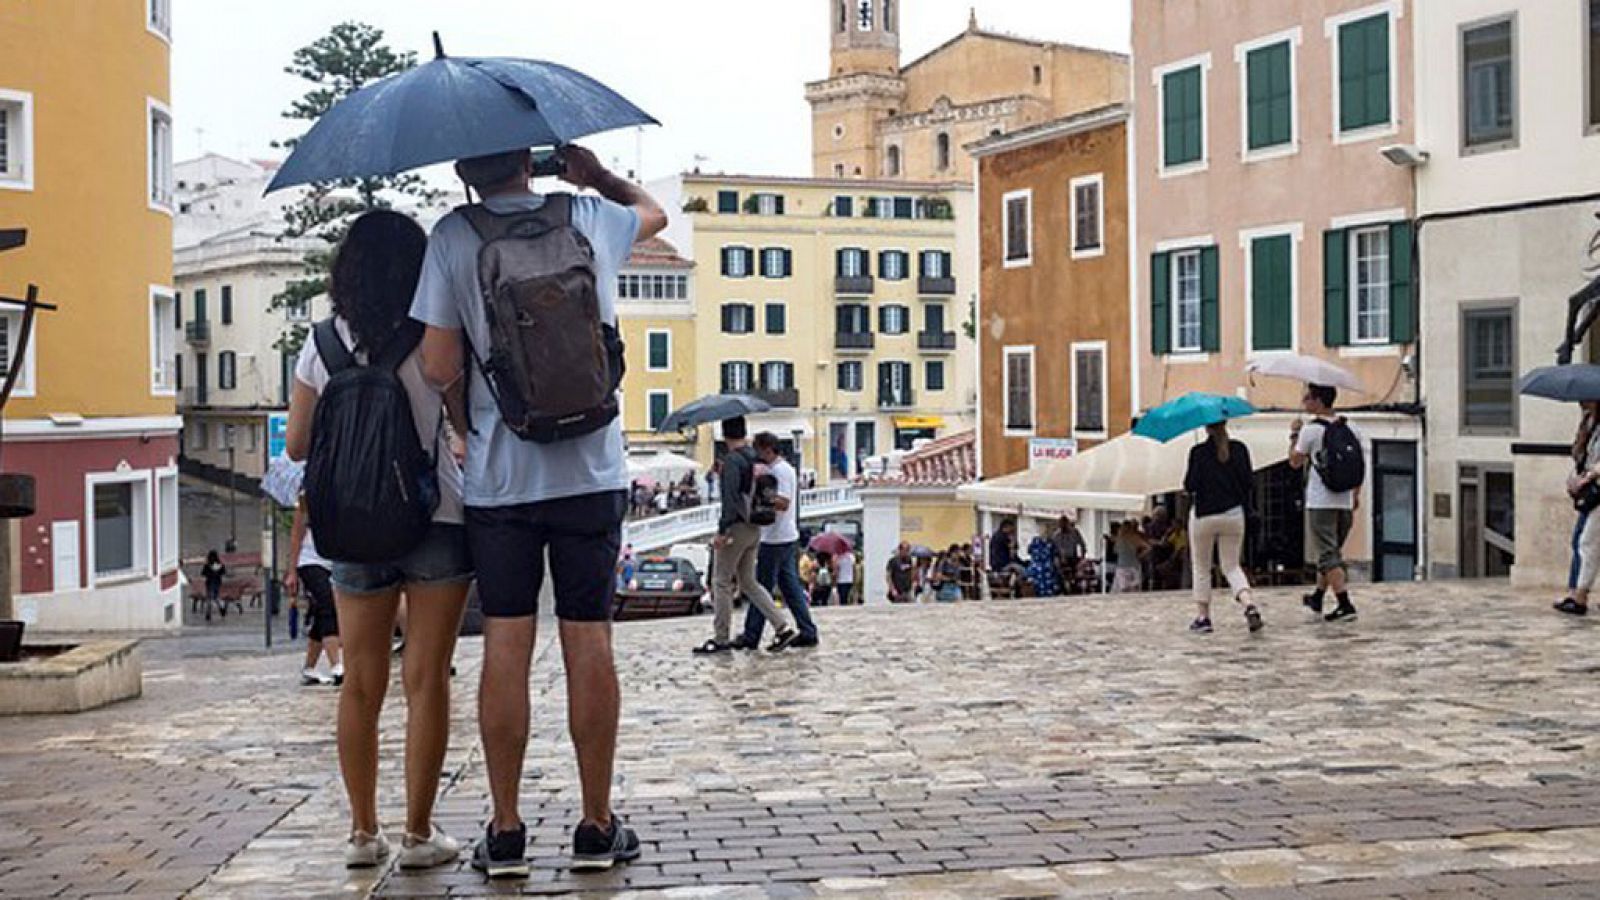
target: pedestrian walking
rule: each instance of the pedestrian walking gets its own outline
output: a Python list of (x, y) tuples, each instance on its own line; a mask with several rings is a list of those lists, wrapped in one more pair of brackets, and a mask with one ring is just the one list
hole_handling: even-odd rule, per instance
[(1206, 426), (1208, 440), (1191, 448), (1183, 487), (1191, 497), (1189, 535), (1192, 570), (1192, 589), (1198, 613), (1189, 630), (1198, 633), (1212, 633), (1211, 612), (1213, 551), (1237, 603), (1241, 604), (1250, 632), (1262, 629), (1264, 621), (1253, 601), (1251, 586), (1239, 560), (1247, 530), (1247, 511), (1252, 502), (1254, 471), (1247, 446), (1229, 437), (1225, 421)]
[(717, 536), (712, 541), (715, 574), (713, 595), (714, 603), (713, 637), (693, 650), (698, 655), (718, 654), (735, 648), (730, 638), (735, 598), (741, 595), (755, 606), (765, 618), (774, 624), (776, 635), (768, 649), (772, 652), (782, 651), (792, 644), (800, 634), (788, 614), (777, 606), (771, 594), (757, 577), (757, 559), (760, 545), (761, 527), (756, 521), (757, 457), (747, 442), (747, 424), (741, 416), (722, 422), (723, 437), (728, 450), (722, 457), (721, 488), (722, 503)]
[(1148, 552), (1151, 545), (1141, 532), (1141, 526), (1138, 521), (1130, 519), (1119, 524), (1112, 541), (1112, 550), (1115, 563), (1115, 571), (1112, 588), (1112, 593), (1136, 593), (1142, 589), (1142, 559)]
[(906, 542), (901, 542), (898, 546), (895, 554), (886, 565), (886, 574), (888, 589), (888, 598), (891, 603), (910, 603), (915, 602), (916, 560), (912, 557), (910, 545)]
[[(792, 615), (799, 633), (792, 647), (816, 647), (819, 642), (817, 627), (810, 613), (808, 595), (799, 575), (797, 559), (800, 536), (798, 524), (798, 477), (793, 465), (779, 453), (778, 437), (771, 432), (760, 432), (752, 442), (758, 461), (776, 481), (776, 522), (761, 528), (757, 556), (757, 579), (773, 595), (782, 594), (787, 611)], [(747, 606), (743, 634), (734, 641), (738, 649), (753, 650), (760, 646), (767, 619), (754, 603)]]
[(227, 573), (227, 566), (222, 562), (219, 552), (213, 548), (208, 551), (206, 559), (201, 571), (206, 597), (206, 604), (205, 619), (210, 622), (213, 610), (220, 604), (221, 588)]
[[(612, 649), (613, 567), (619, 551), (629, 482), (616, 396), (622, 365), (615, 306), (616, 276), (636, 243), (663, 230), (667, 215), (641, 187), (610, 172), (587, 149), (567, 144), (559, 153), (565, 182), (600, 196), (532, 193), (533, 155), (524, 150), (459, 161), (455, 171), (483, 200), (443, 218), (434, 229), (411, 315), (428, 325), (423, 357), (429, 380), (451, 399), (452, 426), (468, 437), (465, 478), (466, 531), (485, 619), (479, 696), (480, 722), (493, 810), (472, 858), (474, 867), (492, 877), (527, 875), (526, 828), (517, 806), (530, 720), (527, 685), (535, 638), (535, 613), (548, 557), (569, 693), (568, 720), (580, 772), (581, 817), (574, 830), (571, 863), (577, 869), (604, 869), (640, 856), (640, 842), (610, 807), (620, 700)], [(547, 328), (491, 330), (486, 308), (491, 300), (507, 322), (530, 316), (535, 303)], [(525, 396), (522, 384), (537, 387), (535, 396)]]
[(834, 574), (839, 606), (851, 605), (854, 601), (854, 594), (858, 564), (858, 560), (855, 549), (849, 548), (833, 558)]
[(938, 602), (946, 603), (960, 601), (963, 595), (961, 579), (962, 575), (961, 546), (952, 543), (936, 562), (934, 575), (935, 581), (935, 597)]
[[(296, 563), (285, 575), (285, 590), (290, 597), (304, 596), (306, 600), (306, 623), (307, 645), (300, 681), (303, 686), (326, 685), (343, 685), (344, 670), (340, 657), (340, 643), (337, 610), (332, 581), (332, 564), (318, 553), (313, 536), (308, 526), (303, 498), (295, 512), (291, 529), (289, 555)], [(317, 669), (322, 655), (327, 657), (330, 673), (324, 677)]]
[(1342, 551), (1352, 527), (1354, 512), (1358, 505), (1357, 492), (1364, 478), (1364, 462), (1359, 435), (1344, 418), (1334, 415), (1337, 388), (1309, 384), (1302, 398), (1303, 409), (1314, 418), (1304, 427), (1298, 418), (1291, 424), (1291, 467), (1310, 470), (1306, 488), (1307, 521), (1316, 555), (1318, 578), (1315, 590), (1304, 598), (1304, 604), (1316, 614), (1322, 614), (1326, 593), (1333, 592), (1336, 608), (1323, 617), (1327, 622), (1352, 621), (1358, 616), (1347, 590), (1347, 570)]
[[(344, 860), (349, 867), (382, 866), (392, 852), (378, 819), (379, 720), (390, 679), (391, 647), (403, 591), (407, 599), (406, 647), (402, 664), (407, 713), (406, 766), (406, 820), (397, 863), (405, 869), (446, 865), (458, 857), (461, 845), (434, 824), (433, 815), (449, 733), (450, 668), (472, 571), (462, 527), (462, 484), (457, 448), (450, 446), (441, 393), (430, 386), (423, 370), (422, 327), (408, 318), (407, 309), (422, 270), (427, 238), (415, 221), (392, 211), (367, 212), (352, 224), (333, 261), (328, 289), (335, 317), (317, 324), (295, 367), (287, 435), (288, 457), (298, 460), (308, 456), (306, 516), (297, 516), (302, 582), (313, 597), (312, 634), (315, 638), (324, 606), (316, 597), (330, 580), (334, 614), (326, 616), (324, 644), (342, 635), (345, 674), (338, 710), (338, 751), (352, 819)], [(392, 516), (334, 516), (331, 531), (322, 524), (332, 511), (316, 489), (323, 472), (361, 472), (365, 466), (377, 483), (399, 478), (404, 511), (416, 513), (420, 528), (403, 542), (411, 547), (389, 560), (353, 562), (343, 549), (355, 535), (385, 537), (399, 528)], [(314, 537), (335, 560), (325, 576)], [(329, 485), (339, 502), (354, 485)], [(369, 515), (369, 496), (353, 500)], [(421, 465), (407, 472), (401, 458)]]
[(1569, 596), (1555, 604), (1555, 609), (1563, 613), (1580, 616), (1587, 615), (1588, 597), (1600, 565), (1600, 530), (1594, 527), (1594, 510), (1600, 506), (1600, 402), (1583, 402), (1582, 407), (1583, 414), (1572, 448), (1574, 471), (1567, 481), (1567, 489), (1578, 515), (1573, 538), (1573, 558), (1569, 573)]

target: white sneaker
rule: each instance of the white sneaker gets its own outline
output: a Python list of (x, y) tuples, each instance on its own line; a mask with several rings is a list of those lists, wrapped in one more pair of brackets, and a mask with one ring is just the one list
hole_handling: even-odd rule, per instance
[(342, 663), (333, 667), (331, 671), (331, 676), (326, 683), (330, 683), (335, 686), (341, 686), (344, 679), (344, 668)]
[(409, 833), (405, 834), (398, 857), (398, 867), (405, 869), (417, 869), (430, 868), (448, 863), (457, 859), (461, 850), (460, 843), (445, 833), (435, 824), (430, 824), (430, 833), (425, 839)]
[(375, 835), (356, 831), (351, 834), (345, 848), (345, 863), (348, 868), (368, 868), (382, 865), (390, 856), (390, 845), (381, 832)]
[(301, 675), (301, 682), (302, 686), (313, 686), (320, 685), (325, 683), (320, 675), (315, 669), (309, 668), (303, 668)]

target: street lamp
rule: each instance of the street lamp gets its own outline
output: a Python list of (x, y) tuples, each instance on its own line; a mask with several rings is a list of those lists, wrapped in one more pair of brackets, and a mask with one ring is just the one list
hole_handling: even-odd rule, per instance
[(237, 553), (237, 515), (236, 492), (236, 460), (235, 425), (229, 422), (225, 427), (225, 441), (229, 459), (229, 478), (228, 482), (229, 494), (228, 501), (230, 517), (230, 537), (226, 544), (226, 551), (230, 553)]
[(792, 428), (792, 450), (794, 458), (793, 462), (796, 472), (796, 479), (798, 484), (803, 466), (802, 442), (804, 433), (803, 428)]

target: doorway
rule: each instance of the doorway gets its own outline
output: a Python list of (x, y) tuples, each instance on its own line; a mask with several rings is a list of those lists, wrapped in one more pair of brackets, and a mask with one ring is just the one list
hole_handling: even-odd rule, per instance
[(1464, 578), (1507, 578), (1515, 561), (1515, 526), (1514, 475), (1509, 467), (1482, 465), (1462, 465), (1459, 477), (1459, 543), (1460, 575)]
[(1373, 577), (1375, 581), (1410, 581), (1415, 578), (1419, 552), (1417, 507), (1419, 494), (1416, 443), (1407, 441), (1373, 441)]

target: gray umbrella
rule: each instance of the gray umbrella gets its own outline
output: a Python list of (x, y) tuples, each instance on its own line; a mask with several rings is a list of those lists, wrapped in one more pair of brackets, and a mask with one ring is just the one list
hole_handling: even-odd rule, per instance
[(717, 394), (702, 397), (674, 411), (664, 419), (656, 430), (661, 433), (679, 431), (701, 425), (750, 414), (766, 412), (772, 408), (765, 400), (743, 394)]
[(1530, 372), (1521, 379), (1518, 390), (1521, 394), (1568, 402), (1600, 401), (1600, 365), (1582, 364), (1571, 364), (1541, 367)]

